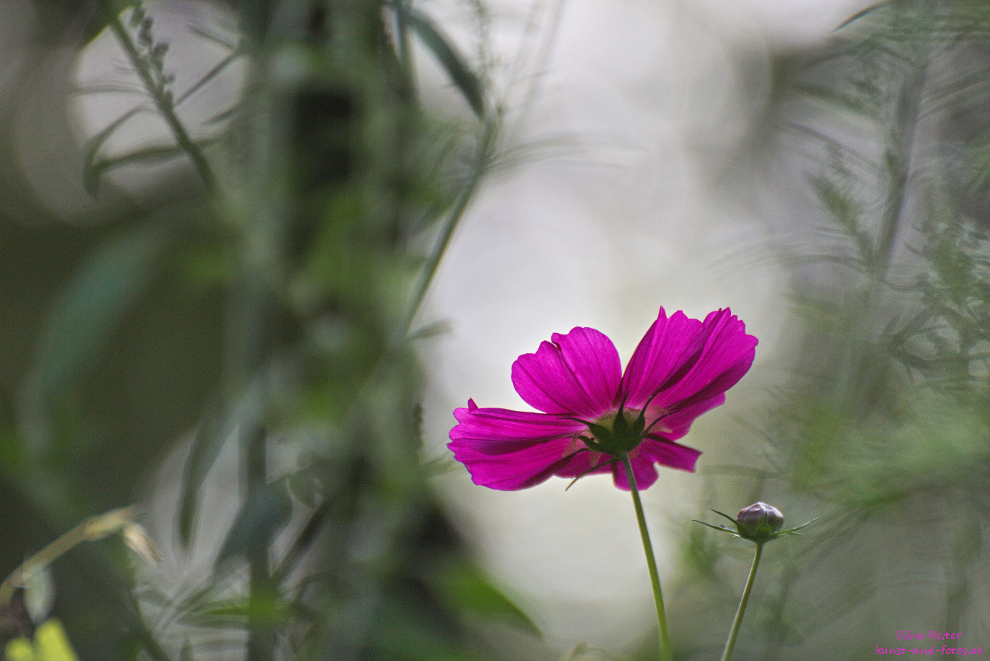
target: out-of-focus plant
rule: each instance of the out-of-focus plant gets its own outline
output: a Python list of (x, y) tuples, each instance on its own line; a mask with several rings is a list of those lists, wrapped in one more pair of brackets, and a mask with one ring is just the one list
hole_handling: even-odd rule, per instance
[(990, 515), (986, 493), (990, 452), (987, 388), (988, 259), (986, 181), (987, 43), (990, 13), (984, 3), (893, 1), (874, 4), (838, 28), (830, 45), (816, 53), (781, 60), (778, 114), (785, 119), (782, 144), (800, 151), (787, 157), (803, 163), (818, 212), (813, 227), (799, 226), (787, 259), (793, 275), (792, 375), (781, 385), (772, 418), (752, 438), (765, 446), (765, 464), (740, 471), (755, 491), (792, 509), (806, 507), (826, 512), (814, 544), (785, 550), (791, 555), (772, 578), (771, 595), (761, 604), (764, 637), (745, 646), (763, 660), (825, 654), (832, 658), (855, 658), (907, 625), (979, 634), (980, 615), (973, 595), (984, 587), (974, 570), (985, 555), (982, 530)]
[[(73, 491), (56, 456), (72, 439), (73, 413), (63, 402), (104, 357), (121, 324), (151, 292), (165, 265), (181, 264), (188, 288), (208, 286), (223, 309), (223, 326), (207, 326), (218, 359), (184, 469), (176, 526), (182, 548), (195, 546), (201, 488), (226, 444), (236, 444), (241, 466), (240, 506), (209, 575), (176, 596), (138, 585), (137, 599), (105, 561), (88, 564), (118, 596), (129, 658), (201, 658), (242, 647), (248, 661), (279, 658), (451, 660), (487, 658), (496, 654), (474, 626), (492, 619), (535, 632), (530, 620), (493, 586), (469, 558), (428, 488), (419, 455), (419, 370), (412, 343), (434, 331), (415, 327), (417, 313), (449, 242), (495, 153), (500, 118), (491, 89), (435, 21), (407, 0), (233, 2), (241, 35), (234, 45), (196, 25), (201, 37), (226, 44), (230, 53), (198, 81), (184, 81), (170, 70), (168, 41), (158, 36), (152, 3), (103, 1), (89, 33), (111, 32), (147, 103), (119, 115), (85, 144), (83, 180), (91, 195), (104, 196), (109, 175), (122, 168), (170, 161), (190, 164), (200, 183), (170, 203), (132, 211), (98, 243), (52, 307), (18, 401), (20, 432), (6, 466), (33, 503), (59, 522), (71, 517), (59, 500)], [(411, 59), (414, 42), (427, 50), (465, 101), (459, 130), (422, 109)], [(188, 127), (183, 104), (236, 61), (246, 68), (243, 94), (234, 107), (216, 109), (214, 133), (204, 139)], [(116, 154), (108, 146), (137, 116), (159, 116), (171, 140)], [(275, 472), (273, 456), (293, 455), (296, 469)], [(151, 608), (171, 614), (155, 623), (142, 616)]]
[(786, 535), (802, 535), (796, 531), (809, 526), (813, 521), (782, 531), (784, 519), (783, 514), (776, 508), (761, 502), (757, 502), (740, 510), (735, 518), (721, 512), (712, 510), (734, 524), (735, 531), (723, 525), (716, 526), (700, 521), (696, 522), (732, 536), (752, 541), (756, 546), (753, 562), (720, 660), (727, 661), (731, 659), (759, 566), (764, 544)]
[[(157, 562), (158, 552), (141, 525), (134, 521), (135, 507), (124, 507), (99, 515), (90, 517), (71, 529), (27, 559), (0, 583), (0, 611), (5, 617), (4, 633), (15, 629), (10, 624), (20, 620), (18, 628), (28, 631), (36, 624), (33, 640), (23, 635), (7, 641), (4, 652), (8, 661), (74, 661), (76, 657), (59, 620), (47, 618), (54, 602), (54, 587), (50, 565), (81, 542), (95, 542), (113, 535), (120, 535), (134, 552), (148, 562)], [(22, 590), (21, 601), (14, 602), (15, 590)]]
[(16, 638), (8, 643), (5, 650), (6, 658), (10, 661), (77, 661), (77, 657), (71, 646), (61, 625), (57, 620), (48, 620), (37, 629), (33, 641), (26, 638)]

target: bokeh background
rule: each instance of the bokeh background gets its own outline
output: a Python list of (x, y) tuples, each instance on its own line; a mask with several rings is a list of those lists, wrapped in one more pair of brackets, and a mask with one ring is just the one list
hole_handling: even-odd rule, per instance
[(655, 643), (651, 593), (630, 499), (602, 476), (505, 493), (477, 487), (445, 448), (454, 410), (472, 396), (480, 406), (527, 408), (510, 386), (510, 363), (556, 332), (589, 325), (611, 336), (625, 361), (661, 307), (698, 318), (728, 306), (760, 340), (753, 370), (729, 392), (727, 404), (699, 419), (684, 442), (703, 451), (695, 475), (669, 470), (643, 495), (663, 577), (677, 659), (718, 659), (752, 557), (749, 545), (694, 524), (763, 499), (783, 510), (788, 526), (820, 517), (805, 533), (768, 546), (734, 659), (861, 658), (899, 644), (897, 631), (951, 631), (969, 648), (990, 644), (984, 535), (990, 467), (990, 270), (987, 106), (990, 11), (978, 0), (666, 2), (631, 0), (160, 1), (11, 0), (0, 6), (5, 43), (0, 49), (0, 483), (0, 574), (88, 516), (134, 502), (163, 557), (156, 566), (137, 559), (115, 538), (81, 545), (52, 564), (52, 609), (83, 659), (646, 659)]

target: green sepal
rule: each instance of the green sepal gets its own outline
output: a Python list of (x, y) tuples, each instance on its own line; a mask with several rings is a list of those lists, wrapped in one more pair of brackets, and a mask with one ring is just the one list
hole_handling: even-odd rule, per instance
[(613, 450), (615, 443), (615, 437), (612, 430), (602, 425), (594, 423), (589, 423), (588, 426), (601, 448), (603, 449), (599, 450), (611, 454), (616, 454)]
[(579, 436), (579, 439), (590, 449), (595, 451), (604, 453), (608, 453), (608, 450), (601, 444), (593, 438), (584, 436)]
[(717, 531), (729, 534), (734, 537), (740, 537), (740, 535), (725, 526), (717, 526), (698, 520), (691, 520), (694, 522), (699, 523), (703, 525), (713, 529)]
[(625, 437), (628, 433), (629, 428), (629, 424), (624, 416), (621, 407), (618, 413), (613, 420), (612, 433), (614, 438), (621, 439)]

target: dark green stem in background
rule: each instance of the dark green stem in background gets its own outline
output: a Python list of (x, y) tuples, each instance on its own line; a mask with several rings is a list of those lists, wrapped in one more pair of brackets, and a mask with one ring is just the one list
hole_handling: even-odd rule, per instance
[(641, 501), (628, 453), (622, 453), (621, 457), (632, 496), (645, 553), (653, 591), (656, 609), (659, 635), (659, 661), (672, 661), (672, 653), (660, 581), (652, 545), (649, 534)]
[(413, 90), (415, 87), (415, 67), (411, 47), (408, 23), (406, 17), (409, 11), (410, 0), (396, 0), (396, 9), (395, 13), (396, 25), (396, 31), (398, 43), (398, 54), (404, 75), (406, 80)]
[[(273, 658), (275, 643), (275, 631), (271, 622), (271, 618), (266, 616), (266, 603), (275, 591), (269, 565), (269, 544), (253, 543), (247, 550), (247, 558), (249, 566), (249, 603), (247, 652), (246, 661), (269, 661)], [(245, 432), (245, 444), (248, 494), (245, 500), (251, 503), (254, 493), (265, 488), (267, 481), (267, 447), (265, 430), (260, 424), (253, 429)]]
[(762, 553), (763, 543), (756, 542), (756, 551), (749, 575), (735, 617), (734, 621), (720, 661), (728, 661), (731, 657), (753, 585), (761, 557)]

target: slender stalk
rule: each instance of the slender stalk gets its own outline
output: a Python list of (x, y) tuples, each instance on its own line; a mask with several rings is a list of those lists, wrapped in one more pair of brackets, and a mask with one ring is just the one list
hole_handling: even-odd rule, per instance
[(754, 582), (762, 553), (763, 544), (757, 541), (756, 546), (756, 551), (753, 562), (729, 636), (720, 661), (729, 661), (733, 651), (740, 627)]
[(199, 146), (193, 141), (175, 112), (171, 97), (155, 80), (147, 61), (142, 57), (123, 24), (117, 11), (117, 4), (107, 3), (106, 9), (110, 15), (109, 26), (126, 54), (132, 66), (139, 76), (147, 92), (151, 97), (157, 109), (173, 134), (178, 146), (185, 151), (210, 194), (217, 194), (216, 178)]
[[(265, 605), (277, 588), (272, 582), (269, 564), (269, 544), (255, 542), (250, 545), (246, 554), (249, 567), (249, 581), (248, 590), (249, 610), (247, 626), (246, 661), (270, 661), (274, 655), (276, 630), (265, 613)], [(260, 425), (255, 425), (253, 429), (245, 431), (243, 439), (246, 467), (247, 499), (254, 493), (264, 488), (267, 481), (267, 449), (265, 429)]]
[(660, 581), (652, 545), (649, 534), (641, 501), (631, 464), (627, 453), (622, 453), (621, 457), (624, 467), (632, 496), (645, 553), (653, 590), (656, 608), (659, 636), (659, 661), (672, 661), (672, 651), (669, 636)]
[(473, 165), (471, 174), (461, 191), (452, 210), (447, 215), (436, 241), (424, 265), (414, 289), (403, 323), (403, 330), (407, 335), (414, 319), (424, 299), (454, 233), (476, 192), (489, 161), (497, 128), (495, 122), (489, 120), (482, 138), (483, 142), (479, 149), (477, 160)]
[(101, 515), (89, 517), (62, 535), (28, 558), (0, 583), (0, 606), (6, 606), (17, 588), (22, 587), (25, 576), (37, 568), (48, 566), (63, 555), (82, 542), (98, 540), (118, 532), (133, 518), (135, 511), (132, 507), (124, 507), (108, 511)]
[(410, 4), (409, 0), (397, 0), (395, 8), (396, 31), (398, 42), (398, 53), (403, 72), (407, 81), (411, 89), (415, 89), (415, 69), (409, 35), (409, 26), (406, 18), (410, 8)]
[(84, 523), (76, 526), (60, 537), (26, 560), (7, 577), (0, 586), (0, 605), (8, 605), (17, 587), (22, 587), (25, 575), (29, 573), (32, 568), (46, 566), (80, 543), (88, 539), (86, 532), (86, 521)]

